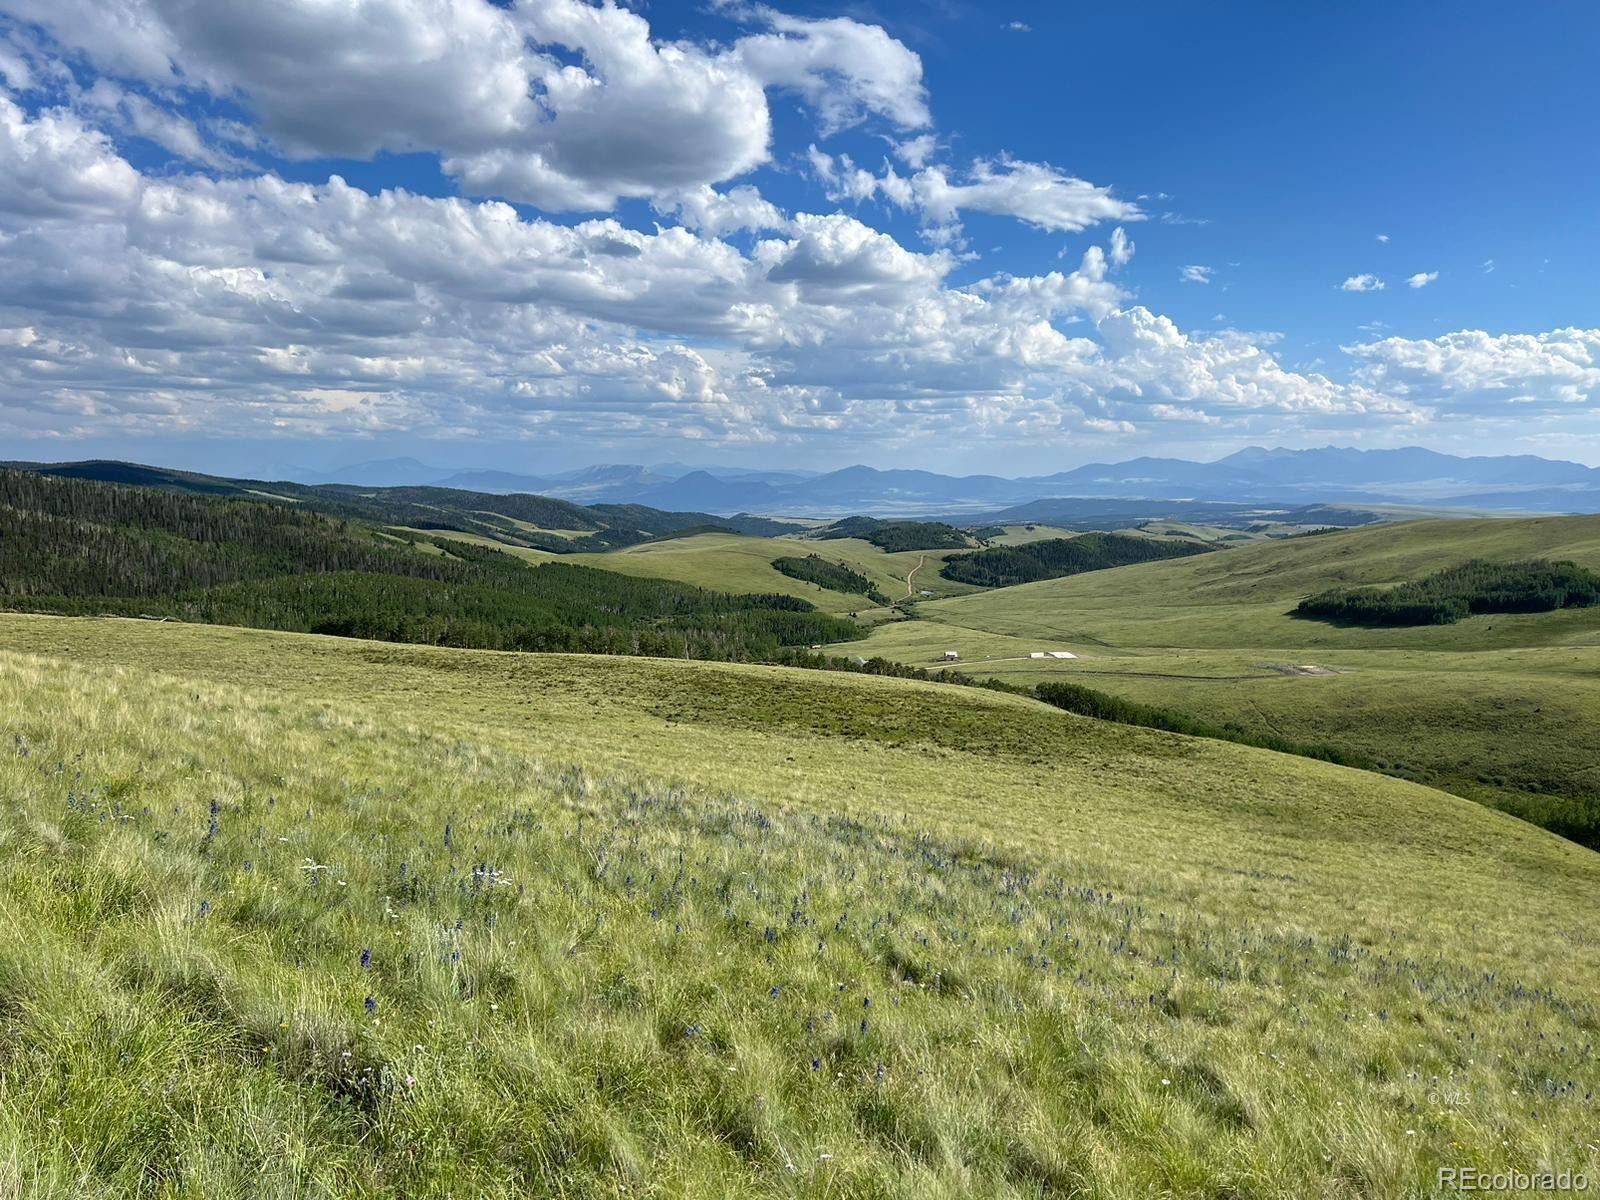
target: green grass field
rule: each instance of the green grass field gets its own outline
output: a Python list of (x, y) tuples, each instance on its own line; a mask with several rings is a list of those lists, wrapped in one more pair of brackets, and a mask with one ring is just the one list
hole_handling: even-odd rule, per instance
[(914, 593), (927, 589), (937, 597), (965, 594), (975, 589), (940, 578), (939, 568), (954, 551), (945, 550), (886, 553), (861, 538), (819, 540), (791, 537), (767, 538), (719, 533), (710, 533), (659, 540), (605, 553), (565, 556), (567, 561), (638, 576), (667, 579), (728, 592), (780, 593), (801, 597), (827, 612), (862, 612), (874, 607), (864, 596), (837, 592), (783, 575), (770, 566), (775, 558), (815, 553), (832, 562), (841, 562), (869, 577), (880, 591), (896, 601), (907, 595), (907, 576), (915, 569)]
[(1401, 781), (1261, 751), (1083, 720), (1017, 697), (892, 679), (691, 662), (444, 650), (171, 623), (0, 615), (0, 920), (21, 935), (0, 944), (0, 1188), (16, 1196), (791, 1196), (1398, 1197), (1428, 1193), (1438, 1164), (1600, 1171), (1597, 1123), (1600, 856), (1465, 800)]
[(1026, 544), (1035, 541), (1059, 538), (1069, 538), (1077, 535), (1077, 531), (1045, 524), (1001, 526), (1003, 532), (985, 539), (991, 545), (1009, 546)]
[[(1432, 521), (1378, 525), (1334, 534), (1254, 543), (1195, 558), (1121, 568), (919, 605), (918, 620), (881, 626), (846, 651), (930, 667), (948, 649), (962, 654), (961, 671), (1023, 685), (1067, 679), (1133, 699), (1287, 738), (1354, 749), (1399, 773), (1543, 821), (1575, 797), (1586, 806), (1600, 801), (1600, 608), (1472, 617), (1453, 625), (1382, 629), (1340, 627), (1287, 615), (1301, 597), (1329, 586), (1399, 583), (1474, 558), (1512, 560), (1548, 556), (1600, 567), (1600, 517)], [(1030, 651), (1066, 649), (1081, 655), (1076, 661), (1033, 661)]]

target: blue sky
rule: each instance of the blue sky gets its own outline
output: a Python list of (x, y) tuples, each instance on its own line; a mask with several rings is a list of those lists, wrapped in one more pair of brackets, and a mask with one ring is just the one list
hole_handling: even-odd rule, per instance
[(651, 4), (634, 12), (572, 0), (366, 0), (365, 4), (215, 0), (203, 13), (177, 0), (0, 0), (0, 430), (11, 457), (121, 456), (233, 471), (411, 455), (445, 465), (548, 469), (597, 461), (914, 465), (1021, 473), (1152, 452), (1211, 457), (1247, 444), (1427, 445), (1458, 452), (1532, 452), (1600, 464), (1599, 97), (1587, 51), (1600, 42), (1600, 9), (1572, 2), (1539, 6), (1536, 20), (1500, 5), (1077, 5)]

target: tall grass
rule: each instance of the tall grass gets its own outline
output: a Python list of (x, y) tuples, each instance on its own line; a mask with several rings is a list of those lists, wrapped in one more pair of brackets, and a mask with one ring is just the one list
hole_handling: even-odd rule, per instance
[(0, 654), (0, 923), (19, 934), (0, 943), (0, 1182), (15, 1196), (794, 1196), (1404, 1196), (1428, 1187), (1436, 1164), (1585, 1167), (1598, 1174), (1594, 989), (1570, 989), (1514, 943), (1496, 970), (1443, 942), (1421, 955), (1379, 937), (1315, 934), (1139, 868), (970, 840), (896, 816), (897, 806), (799, 807), (615, 773), (419, 730), (341, 705), (127, 670)]

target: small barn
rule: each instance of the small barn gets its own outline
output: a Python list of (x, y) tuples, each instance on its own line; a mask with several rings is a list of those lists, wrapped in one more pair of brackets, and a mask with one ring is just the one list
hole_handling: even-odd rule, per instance
[(1029, 656), (1032, 659), (1042, 660), (1048, 658), (1049, 656), (1047, 652), (1031, 652)]
[(1078, 657), (1075, 653), (1064, 651), (1053, 651), (1048, 652), (1050, 657), (1055, 659), (1062, 660), (1074, 659)]
[(944, 651), (943, 658), (944, 661), (958, 661), (960, 657), (959, 652), (952, 650)]

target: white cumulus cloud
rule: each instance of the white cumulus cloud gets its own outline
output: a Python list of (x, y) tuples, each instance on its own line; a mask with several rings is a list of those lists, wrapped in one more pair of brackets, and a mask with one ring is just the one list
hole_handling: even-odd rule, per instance
[(1360, 274), (1346, 278), (1340, 286), (1341, 290), (1348, 292), (1372, 292), (1385, 290), (1387, 285), (1384, 280), (1372, 274)]
[(1361, 363), (1358, 378), (1365, 385), (1444, 412), (1511, 416), (1521, 413), (1568, 413), (1600, 405), (1600, 329), (1566, 328), (1538, 334), (1492, 334), (1468, 329), (1431, 339), (1390, 338), (1344, 348)]

